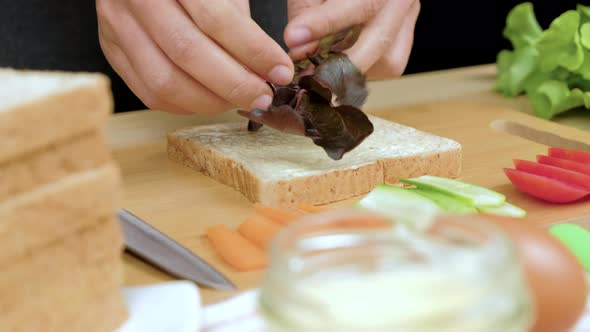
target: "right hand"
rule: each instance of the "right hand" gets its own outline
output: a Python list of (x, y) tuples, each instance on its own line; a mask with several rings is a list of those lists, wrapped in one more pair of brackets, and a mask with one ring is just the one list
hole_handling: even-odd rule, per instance
[(321, 38), (356, 25), (362, 25), (362, 31), (357, 42), (345, 52), (361, 72), (365, 73), (368, 79), (387, 79), (401, 76), (406, 68), (413, 45), (415, 25), (419, 15), (421, 5), (419, 0), (289, 0), (289, 23), (285, 30), (285, 41), (294, 60), (304, 58), (307, 53), (315, 50)]
[(218, 113), (236, 107), (248, 110), (255, 108), (265, 108), (271, 103), (272, 91), (265, 81), (284, 86), (292, 80), (294, 69), (292, 61), (285, 51), (250, 18), (249, 0), (96, 0), (100, 45), (108, 61), (135, 94), (150, 108), (181, 114), (204, 113)]

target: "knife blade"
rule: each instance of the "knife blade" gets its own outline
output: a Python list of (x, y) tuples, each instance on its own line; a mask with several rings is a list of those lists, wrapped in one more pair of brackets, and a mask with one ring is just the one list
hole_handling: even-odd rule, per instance
[(126, 249), (140, 258), (151, 264), (176, 277), (192, 281), (200, 285), (216, 289), (227, 290), (234, 290), (236, 287), (224, 276), (210, 265), (181, 245), (127, 210), (121, 209), (118, 213), (118, 218), (123, 231), (125, 241)]
[(522, 123), (509, 120), (495, 120), (490, 124), (490, 128), (516, 136), (541, 144), (552, 147), (560, 147), (564, 148), (590, 152), (590, 144), (578, 140), (574, 140), (560, 136), (554, 133), (537, 129)]

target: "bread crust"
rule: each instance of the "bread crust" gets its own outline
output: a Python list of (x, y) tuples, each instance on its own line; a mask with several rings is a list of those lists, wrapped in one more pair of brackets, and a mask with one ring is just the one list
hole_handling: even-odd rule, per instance
[(120, 227), (117, 221), (111, 217), (91, 221), (92, 226), (72, 234), (61, 241), (55, 242), (2, 268), (3, 272), (0, 276), (0, 307), (4, 316), (0, 321), (0, 331), (112, 331), (122, 324), (128, 315), (121, 292), (123, 281), (123, 268), (121, 257), (123, 246)]
[(113, 163), (95, 169), (77, 173), (40, 187), (0, 203), (0, 242), (2, 246), (0, 253), (0, 267), (17, 258), (31, 253), (53, 242), (63, 238), (90, 225), (100, 217), (111, 216), (115, 213), (122, 198), (120, 169)]
[(53, 143), (43, 149), (35, 150), (16, 159), (0, 164), (0, 203), (5, 200), (51, 182), (75, 173), (96, 168), (111, 162), (112, 158), (105, 139), (103, 132), (94, 130), (68, 140)]
[(119, 167), (112, 159), (104, 133), (105, 126), (113, 109), (113, 100), (108, 76), (96, 73), (70, 73), (58, 71), (31, 71), (0, 68), (3, 97), (0, 101), (0, 264), (0, 313), (0, 331), (89, 331), (114, 331), (128, 318), (128, 312), (121, 291), (124, 276), (121, 255), (124, 247), (123, 234), (115, 214), (122, 199), (122, 181)]
[(462, 168), (462, 150), (459, 148), (447, 150), (442, 152), (396, 159), (392, 158), (381, 161), (383, 163), (384, 175), (383, 183), (388, 184), (398, 184), (401, 178), (407, 178), (416, 177), (424, 175), (428, 175), (452, 178), (456, 178), (460, 175)]
[(66, 140), (80, 134), (105, 125), (113, 108), (113, 102), (109, 79), (103, 75), (92, 75), (96, 77), (92, 83), (84, 85), (62, 92), (29, 101), (13, 107), (8, 111), (0, 111), (0, 164), (26, 154), (33, 150), (40, 149), (49, 145), (53, 142)]
[(123, 299), (119, 286), (114, 290), (100, 296), (95, 297), (94, 301), (86, 302), (84, 305), (85, 308), (92, 308), (92, 310), (84, 310), (81, 314), (79, 308), (76, 314), (70, 319), (62, 323), (62, 325), (55, 329), (56, 332), (69, 330), (74, 331), (95, 332), (118, 331), (129, 317), (129, 313), (126, 302)]
[(261, 186), (256, 177), (240, 164), (231, 159), (225, 158), (222, 154), (215, 150), (201, 144), (197, 150), (193, 151), (190, 145), (181, 140), (177, 140), (170, 134), (168, 138), (167, 153), (170, 159), (179, 163), (187, 167), (192, 168), (224, 184), (237, 189), (251, 201), (258, 201)]
[[(427, 174), (452, 178), (459, 177), (461, 170), (462, 149), (458, 143), (452, 148), (440, 146), (436, 153), (419, 154), (402, 157), (383, 158), (374, 162), (363, 163), (358, 166), (344, 169), (336, 169), (309, 176), (295, 177), (286, 181), (282, 180), (274, 181), (260, 178), (248, 170), (239, 160), (226, 156), (213, 147), (172, 132), (167, 135), (167, 151), (169, 159), (196, 170), (212, 178), (241, 192), (249, 201), (278, 206), (295, 206), (302, 203), (317, 205), (333, 203), (366, 194), (379, 184), (398, 184), (400, 178), (418, 176)], [(420, 139), (430, 139), (426, 144), (435, 144), (441, 137), (420, 132)]]

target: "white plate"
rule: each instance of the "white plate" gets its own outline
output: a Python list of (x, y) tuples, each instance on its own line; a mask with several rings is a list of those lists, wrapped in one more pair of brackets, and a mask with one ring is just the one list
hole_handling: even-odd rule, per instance
[(144, 286), (123, 288), (123, 292), (129, 311), (129, 319), (115, 332), (194, 332), (200, 330), (201, 316), (201, 302), (200, 293), (198, 287), (191, 282), (181, 281)]

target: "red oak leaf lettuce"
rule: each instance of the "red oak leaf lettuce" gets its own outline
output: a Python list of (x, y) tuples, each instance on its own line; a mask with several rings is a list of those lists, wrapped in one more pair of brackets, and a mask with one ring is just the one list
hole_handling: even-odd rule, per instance
[(360, 29), (354, 28), (325, 38), (319, 43), (318, 50), (313, 54), (308, 54), (307, 59), (295, 63), (296, 72), (293, 82), (286, 86), (272, 86), (274, 95), (271, 105), (266, 109), (256, 109), (248, 112), (240, 109), (239, 114), (249, 119), (248, 131), (256, 131), (264, 125), (286, 133), (309, 137), (317, 145), (323, 148), (328, 156), (335, 160), (340, 160), (344, 154), (352, 150), (362, 143), (374, 130), (372, 123), (361, 109), (368, 95), (364, 76), (342, 51), (352, 46), (358, 37)]

